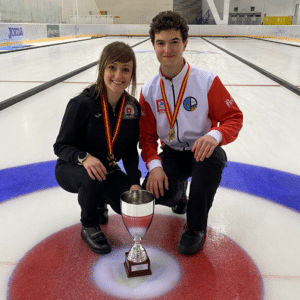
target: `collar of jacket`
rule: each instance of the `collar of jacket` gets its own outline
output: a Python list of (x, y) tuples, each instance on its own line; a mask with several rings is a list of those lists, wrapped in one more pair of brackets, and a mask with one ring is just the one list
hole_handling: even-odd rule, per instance
[(167, 79), (162, 73), (160, 69), (159, 71), (159, 75), (163, 80), (165, 85), (169, 85), (174, 84), (172, 85), (177, 85), (181, 84), (184, 78), (188, 68), (188, 64), (185, 60), (185, 64), (183, 68), (179, 74), (171, 79)]

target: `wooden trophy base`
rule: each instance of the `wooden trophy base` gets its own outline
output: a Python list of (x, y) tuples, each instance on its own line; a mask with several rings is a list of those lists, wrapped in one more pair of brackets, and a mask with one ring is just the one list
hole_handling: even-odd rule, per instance
[(124, 264), (127, 275), (129, 278), (132, 277), (142, 276), (147, 275), (151, 275), (152, 273), (150, 267), (150, 261), (148, 257), (146, 261), (140, 263), (136, 263), (132, 262), (127, 259), (127, 256), (129, 252), (126, 252), (125, 255), (125, 260)]

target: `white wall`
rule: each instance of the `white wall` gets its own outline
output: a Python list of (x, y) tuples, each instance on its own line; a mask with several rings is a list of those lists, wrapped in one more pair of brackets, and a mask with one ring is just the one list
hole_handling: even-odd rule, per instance
[(287, 0), (283, 1), (279, 0), (265, 0), (265, 13), (269, 16), (292, 16), (294, 13), (294, 5), (295, 1), (293, 0)]
[(132, 0), (128, 1), (124, 0), (94, 0), (99, 10), (107, 11), (108, 15), (114, 15), (114, 24), (150, 24), (152, 19), (155, 15), (161, 11), (168, 10), (173, 10), (173, 0)]
[(99, 15), (99, 11), (97, 6), (94, 0), (51, 0), (57, 3), (61, 8), (62, 6), (62, 15), (63, 23), (70, 23), (70, 18), (68, 18), (72, 15), (83, 15), (89, 15), (91, 11), (92, 15)]
[(75, 15), (73, 16), (69, 16), (69, 23), (72, 24), (113, 24), (113, 17), (109, 15), (83, 15), (85, 16), (77, 15), (79, 16)]
[[(262, 12), (262, 15), (266, 14), (269, 16), (289, 16), (293, 15), (294, 11), (295, 0), (231, 0), (230, 7), (230, 11), (233, 12), (234, 7), (238, 7), (240, 9), (237, 11), (242, 12), (242, 11), (249, 12), (252, 5), (253, 7), (254, 5), (256, 13), (257, 12)], [(224, 1), (222, 0), (214, 0), (217, 1)]]
[[(293, 17), (293, 25), (300, 25), (300, 0), (295, 0)], [(298, 4), (298, 9), (296, 9), (296, 4)]]
[[(0, 0), (0, 22), (24, 22), (47, 23), (58, 23), (62, 21), (61, 2), (62, 0), (47, 0), (43, 1), (37, 0)], [(60, 1), (59, 5), (55, 2)]]
[[(264, 14), (266, 14), (269, 16), (290, 16), (294, 15), (295, 5), (300, 0), (230, 0), (230, 12), (234, 12), (234, 7), (238, 7), (238, 12), (250, 12), (251, 6), (255, 6), (255, 12), (261, 12), (263, 17)], [(219, 15), (223, 16), (224, 0), (213, 0), (219, 13)], [(204, 13), (209, 9), (207, 2), (207, 0), (203, 0), (202, 5)]]
[(91, 14), (94, 15), (99, 15), (99, 11), (107, 11), (107, 14), (114, 17), (114, 23), (119, 24), (149, 24), (154, 16), (161, 11), (166, 10), (173, 10), (173, 0), (0, 0), (0, 22), (22, 23), (26, 22), (41, 23), (70, 23), (70, 16), (75, 15), (87, 16)]

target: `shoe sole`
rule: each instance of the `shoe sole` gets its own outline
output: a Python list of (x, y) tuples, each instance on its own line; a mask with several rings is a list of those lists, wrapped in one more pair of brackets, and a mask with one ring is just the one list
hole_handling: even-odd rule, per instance
[(81, 232), (81, 237), (82, 239), (92, 251), (98, 254), (101, 254), (102, 255), (110, 253), (112, 250), (113, 249), (108, 249), (103, 251), (93, 248), (89, 245), (86, 239), (82, 233)]

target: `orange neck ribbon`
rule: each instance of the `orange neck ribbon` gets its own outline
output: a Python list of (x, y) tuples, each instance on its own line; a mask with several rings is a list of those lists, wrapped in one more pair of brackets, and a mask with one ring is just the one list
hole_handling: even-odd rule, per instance
[(183, 97), (186, 87), (189, 74), (190, 70), (190, 66), (188, 64), (188, 69), (183, 80), (176, 102), (173, 115), (171, 113), (169, 105), (167, 99), (166, 95), (165, 90), (164, 84), (162, 79), (161, 78), (160, 83), (161, 91), (165, 107), (168, 120), (170, 125), (170, 129), (173, 129), (174, 125), (178, 115), (180, 106), (182, 102)]
[(113, 156), (113, 146), (115, 142), (119, 132), (121, 123), (122, 121), (123, 112), (125, 104), (125, 94), (123, 94), (121, 102), (121, 105), (117, 119), (117, 121), (113, 136), (112, 138), (110, 124), (109, 120), (108, 107), (107, 101), (103, 94), (102, 93), (101, 99), (103, 114), (104, 122), (108, 152), (109, 156)]

